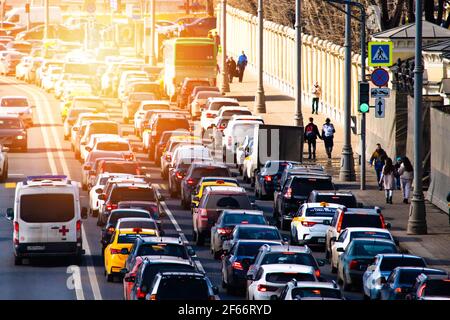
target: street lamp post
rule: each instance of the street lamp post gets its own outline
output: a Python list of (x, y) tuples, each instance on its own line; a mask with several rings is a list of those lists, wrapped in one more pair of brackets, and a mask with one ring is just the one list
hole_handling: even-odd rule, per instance
[(255, 98), (255, 109), (256, 113), (266, 113), (265, 96), (263, 84), (263, 31), (264, 27), (263, 25), (264, 21), (263, 14), (263, 0), (258, 0), (258, 56), (257, 60), (258, 76), (257, 90)]
[(44, 0), (45, 11), (45, 15), (44, 20), (45, 18), (44, 33), (44, 39), (46, 40), (48, 39), (49, 15), (49, 0)]
[(221, 45), (222, 49), (221, 58), (221, 87), (220, 89), (222, 94), (230, 92), (230, 88), (228, 74), (232, 70), (227, 70), (226, 63), (226, 59), (227, 47), (226, 43), (227, 39), (226, 22), (227, 8), (227, 0), (222, 0), (222, 4), (221, 31)]
[(413, 197), (411, 203), (407, 228), (407, 234), (427, 234), (426, 214), (422, 182), (422, 174), (423, 170), (422, 165), (422, 149), (423, 138), (422, 133), (423, 129), (422, 120), (422, 97), (423, 75), (424, 69), (422, 61), (422, 0), (416, 0), (416, 19), (415, 50), (414, 87), (414, 176), (414, 186)]
[(346, 3), (345, 8), (346, 13), (345, 24), (345, 45), (344, 43), (345, 51), (344, 76), (344, 143), (342, 151), (341, 164), (339, 176), (341, 181), (354, 181), (355, 179), (353, 152), (351, 144), (351, 129), (350, 125), (351, 109), (351, 68), (352, 64), (351, 57), (351, 7), (349, 3)]
[(300, 0), (296, 0), (296, 20), (295, 24), (296, 38), (295, 37), (296, 45), (296, 82), (294, 90), (295, 90), (295, 103), (296, 107), (295, 120), (295, 126), (303, 127), (302, 103), (301, 98), (301, 49), (302, 45), (301, 30), (301, 4)]
[(150, 0), (151, 2), (151, 22), (150, 39), (150, 43), (149, 50), (150, 48), (149, 59), (149, 63), (153, 66), (155, 66), (156, 62), (155, 55), (155, 40), (156, 32), (155, 28), (156, 24), (155, 6), (156, 8), (155, 0)]
[(147, 35), (148, 23), (148, 16), (147, 18), (148, 12), (149, 0), (145, 0), (144, 3), (144, 8), (143, 27), (143, 54), (145, 63), (149, 62), (148, 61), (148, 54), (149, 56), (148, 49)]

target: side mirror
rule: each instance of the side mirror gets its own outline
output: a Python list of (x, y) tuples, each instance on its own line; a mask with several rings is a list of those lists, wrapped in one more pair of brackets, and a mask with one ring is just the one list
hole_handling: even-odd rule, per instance
[(85, 150), (89, 152), (93, 149), (89, 146), (86, 146), (85, 149)]
[(345, 252), (344, 248), (340, 247), (336, 249), (337, 252), (341, 252), (341, 253)]
[(97, 188), (95, 191), (95, 193), (100, 194), (98, 195), (102, 194), (103, 190), (102, 188)]
[(123, 248), (120, 250), (120, 254), (124, 255), (128, 255), (129, 254), (129, 250), (127, 248)]
[(99, 194), (98, 199), (98, 200), (105, 201), (106, 199), (106, 195), (104, 194)]
[(195, 250), (193, 249), (188, 249), (188, 255), (191, 256), (195, 256), (196, 254)]
[(386, 223), (386, 225), (385, 223), (386, 229), (391, 229), (391, 224), (390, 223)]
[(81, 218), (83, 219), (87, 219), (88, 217), (88, 211), (87, 207), (82, 207), (81, 212)]
[(11, 221), (14, 219), (14, 212), (13, 208), (7, 208), (6, 213), (6, 218)]
[(219, 294), (219, 290), (217, 286), (213, 286), (212, 289), (214, 295), (215, 295)]

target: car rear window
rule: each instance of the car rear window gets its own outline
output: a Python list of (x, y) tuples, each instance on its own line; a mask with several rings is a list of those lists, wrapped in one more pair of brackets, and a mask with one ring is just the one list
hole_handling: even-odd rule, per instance
[(309, 298), (319, 298), (324, 299), (322, 298), (335, 299), (342, 299), (342, 295), (340, 291), (341, 290), (336, 289), (326, 288), (294, 288), (292, 291), (291, 295), (294, 300), (296, 299)]
[(136, 240), (138, 236), (142, 237), (151, 236), (153, 235), (145, 234), (119, 234), (118, 236), (118, 240), (117, 242), (121, 244), (133, 244)]
[(245, 194), (240, 195), (238, 194), (226, 196), (217, 194), (209, 195), (207, 200), (206, 207), (208, 209), (251, 209), (251, 204), (249, 199), (247, 195)]
[(100, 109), (104, 108), (104, 105), (102, 101), (94, 100), (74, 100), (73, 105), (74, 107), (79, 108), (89, 108)]
[(450, 297), (450, 280), (428, 280), (424, 290), (423, 296), (428, 297), (428, 296), (445, 297)]
[(298, 252), (287, 251), (285, 252), (275, 252), (266, 254), (261, 263), (262, 265), (271, 264), (294, 264), (310, 266), (316, 268), (318, 268), (316, 261), (312, 255), (308, 253)]
[(119, 135), (119, 128), (118, 124), (114, 123), (92, 123), (89, 127), (90, 132), (88, 133), (93, 134), (114, 134)]
[(189, 130), (190, 126), (188, 120), (184, 118), (180, 119), (172, 118), (159, 118), (155, 124), (155, 128), (156, 132), (160, 132), (173, 130), (184, 129)]
[(179, 257), (185, 259), (189, 259), (185, 248), (183, 245), (170, 243), (153, 243), (151, 244), (143, 244), (139, 247), (137, 255), (140, 256), (170, 256)]
[(130, 151), (130, 147), (128, 143), (112, 142), (101, 142), (97, 143), (97, 149), (103, 151)]
[(28, 107), (29, 105), (27, 100), (26, 99), (16, 98), (5, 98), (1, 100), (1, 106), (4, 107)]
[(224, 111), (222, 114), (223, 117), (231, 117), (233, 115), (252, 115), (252, 113), (250, 111), (246, 110), (226, 110), (228, 111)]
[(63, 194), (52, 193), (50, 194), (32, 194), (22, 195), (20, 199), (20, 219), (26, 222), (31, 223), (63, 222), (69, 221), (73, 219), (75, 214), (75, 209), (74, 198), (72, 194)]
[(120, 163), (109, 163), (107, 162), (102, 165), (102, 172), (118, 173), (131, 174), (136, 174), (138, 168), (138, 164), (134, 162)]
[(342, 229), (350, 227), (365, 227), (382, 228), (382, 226), (381, 219), (379, 215), (369, 214), (355, 214), (351, 213), (353, 214), (344, 214), (343, 220), (342, 223)]
[(278, 230), (271, 228), (240, 228), (238, 232), (237, 238), (239, 239), (250, 240), (281, 240)]
[(223, 224), (226, 225), (235, 225), (243, 223), (254, 224), (266, 224), (266, 221), (263, 215), (257, 215), (249, 214), (237, 213), (235, 214), (226, 214), (223, 219)]
[(139, 221), (124, 221), (120, 223), (120, 228), (132, 228), (151, 229), (157, 229), (157, 227), (154, 221), (149, 221), (151, 220), (145, 221), (141, 221), (137, 220)]
[(322, 207), (315, 207), (313, 208), (307, 208), (305, 212), (305, 216), (308, 217), (333, 217), (337, 209), (338, 208)]
[(315, 276), (312, 274), (307, 273), (289, 272), (277, 272), (273, 273), (268, 273), (266, 276), (266, 280), (267, 282), (278, 283), (286, 283), (294, 279), (298, 281), (316, 281)]
[(416, 281), (417, 277), (422, 273), (427, 274), (425, 275), (438, 274), (445, 274), (445, 272), (436, 270), (436, 271), (429, 270), (425, 271), (421, 270), (402, 270), (400, 274), (399, 281), (400, 284), (406, 284), (412, 286), (413, 286)]
[(354, 239), (355, 238), (374, 238), (383, 239), (392, 240), (392, 239), (389, 233), (382, 232), (368, 231), (355, 231), (350, 233), (350, 240)]
[[(116, 224), (119, 219), (122, 218), (150, 218), (149, 214), (145, 212), (139, 211), (119, 211), (111, 213), (111, 214), (109, 218), (109, 223), (112, 224)], [(126, 228), (123, 225), (122, 228)]]
[(347, 207), (348, 208), (356, 208), (357, 206), (357, 202), (355, 197), (354, 196), (336, 195), (317, 195), (316, 200), (316, 202), (322, 202), (333, 203), (343, 205)]
[(215, 103), (211, 103), (209, 110), (216, 111), (221, 110), (219, 109), (223, 106), (239, 106), (239, 103), (237, 102), (213, 102)]
[(394, 244), (380, 243), (368, 242), (364, 242), (362, 243), (356, 243), (353, 247), (352, 252), (351, 250), (351, 255), (358, 256), (368, 256), (373, 257), (377, 255), (378, 254), (396, 253), (397, 252), (396, 248)]
[[(265, 244), (266, 243), (262, 243), (258, 242), (259, 243), (240, 243), (238, 247), (237, 252), (236, 254), (239, 256), (251, 256), (256, 257), (257, 253), (258, 255), (259, 248)], [(270, 244), (271, 246), (274, 244)]]
[(161, 271), (168, 272), (195, 272), (196, 270), (194, 266), (181, 264), (169, 263), (158, 263), (152, 264), (147, 265), (143, 273), (141, 287), (145, 286), (149, 289), (152, 284), (156, 275)]
[(203, 277), (201, 279), (189, 277), (182, 277), (176, 276), (173, 277), (162, 279), (159, 285), (157, 295), (157, 300), (207, 300), (209, 296), (209, 289), (206, 281)]
[(423, 259), (408, 257), (402, 257), (404, 258), (396, 257), (383, 257), (382, 262), (381, 260), (380, 270), (383, 271), (392, 271), (394, 268), (399, 267), (407, 267), (405, 266), (414, 267), (426, 267), (425, 263), (424, 263)]
[(312, 190), (326, 190), (335, 189), (330, 179), (320, 179), (312, 177), (307, 177), (303, 178), (297, 177), (293, 177), (290, 186), (294, 195), (297, 196), (302, 196), (307, 197)]
[(112, 191), (111, 200), (114, 204), (121, 201), (155, 201), (155, 197), (154, 194), (153, 189), (148, 188), (128, 187), (120, 187), (116, 188)]
[(118, 208), (126, 208), (141, 209), (149, 211), (153, 219), (158, 220), (159, 218), (159, 214), (158, 207), (155, 205), (144, 205), (130, 204), (120, 204), (120, 202)]
[(192, 174), (192, 178), (197, 179), (201, 178), (202, 177), (229, 177), (231, 176), (228, 168), (222, 167), (197, 167), (199, 168), (194, 168)]

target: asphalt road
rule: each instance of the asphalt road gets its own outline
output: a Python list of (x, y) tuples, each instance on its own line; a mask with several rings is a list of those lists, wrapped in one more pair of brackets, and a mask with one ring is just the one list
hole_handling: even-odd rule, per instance
[[(7, 207), (13, 207), (15, 184), (28, 175), (53, 174), (65, 174), (75, 181), (81, 181), (81, 165), (70, 150), (70, 142), (64, 141), (62, 122), (59, 115), (59, 101), (49, 94), (33, 85), (26, 84), (13, 78), (0, 77), (0, 95), (26, 95), (36, 107), (33, 111), (35, 126), (28, 130), (28, 153), (9, 153), (9, 177), (7, 183), (0, 184), (0, 299), (22, 299), (87, 300), (98, 299), (119, 300), (123, 298), (122, 280), (116, 279), (116, 283), (108, 283), (104, 275), (103, 260), (101, 254), (100, 229), (96, 224), (96, 219), (91, 217), (83, 221), (84, 241), (83, 246), (86, 252), (81, 266), (71, 266), (65, 258), (53, 259), (41, 259), (25, 260), (23, 266), (14, 266), (12, 238), (12, 223), (4, 217)], [(192, 241), (192, 220), (190, 211), (181, 209), (179, 199), (171, 199), (166, 191), (168, 183), (160, 178), (160, 170), (145, 158), (139, 140), (133, 136), (128, 136), (136, 150), (138, 159), (152, 177), (153, 182), (167, 198), (163, 205), (169, 213), (164, 220), (164, 227), (167, 236), (177, 236), (182, 232), (188, 241)], [(229, 296), (221, 287), (221, 263), (210, 255), (208, 241), (204, 247), (191, 246), (196, 250), (199, 262), (213, 283), (220, 288), (220, 299), (243, 299), (244, 296)], [(272, 201), (256, 201), (257, 205), (263, 210), (267, 216), (271, 215)], [(113, 119), (120, 121), (120, 107), (112, 103), (108, 110)], [(321, 268), (322, 275), (329, 280), (336, 278), (328, 264)], [(362, 294), (355, 292), (343, 292), (348, 299), (362, 299)], [(87, 192), (81, 191), (81, 204), (87, 207)], [(122, 125), (122, 131), (132, 131), (131, 125)], [(319, 251), (313, 253), (318, 258), (324, 258), (323, 252)], [(253, 190), (244, 184), (251, 195)]]

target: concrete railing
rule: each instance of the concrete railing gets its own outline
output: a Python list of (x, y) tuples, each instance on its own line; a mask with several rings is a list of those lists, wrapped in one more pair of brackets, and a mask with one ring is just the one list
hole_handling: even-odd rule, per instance
[[(343, 90), (344, 76), (344, 48), (329, 41), (302, 33), (302, 100), (305, 111), (310, 109), (311, 95), (313, 83), (317, 80), (322, 89), (322, 95), (320, 106), (321, 112), (342, 123), (344, 106)], [(294, 96), (295, 70), (295, 29), (265, 20), (264, 25), (264, 80), (290, 96)], [(256, 72), (257, 50), (257, 17), (231, 6), (227, 6), (227, 54), (237, 58), (243, 50), (248, 58), (248, 67)], [(360, 72), (360, 54), (352, 54), (352, 114), (357, 115), (358, 83)], [(217, 30), (221, 31), (221, 5), (217, 6)]]

